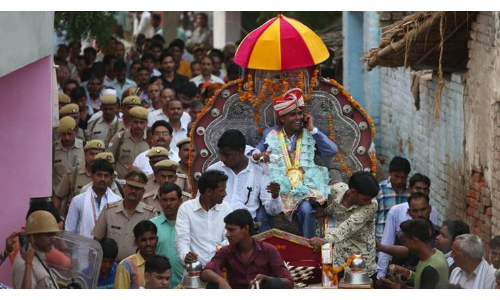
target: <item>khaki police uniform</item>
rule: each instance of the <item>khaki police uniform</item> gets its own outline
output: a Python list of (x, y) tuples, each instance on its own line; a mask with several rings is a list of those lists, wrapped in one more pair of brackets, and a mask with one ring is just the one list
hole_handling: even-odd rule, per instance
[(93, 182), (92, 181), (91, 173), (87, 172), (86, 164), (81, 164), (76, 167), (70, 168), (64, 176), (61, 181), (59, 185), (55, 191), (55, 196), (62, 200), (60, 211), (61, 215), (65, 216), (70, 203), (72, 198), (81, 193), (81, 189), (86, 185)]
[[(118, 178), (124, 178), (135, 159), (139, 154), (149, 149), (149, 145), (147, 141), (147, 132), (145, 130), (140, 140), (136, 142), (132, 137), (129, 129), (125, 131), (116, 133), (111, 140), (106, 151), (113, 153), (116, 160), (116, 165), (115, 170), (118, 174)], [(149, 113), (147, 109), (137, 105), (130, 110), (130, 117), (138, 119), (147, 122)]]
[(116, 161), (115, 169), (118, 174), (118, 178), (122, 179), (129, 170), (127, 169), (132, 166), (135, 159), (139, 154), (149, 149), (148, 141), (147, 143), (145, 134), (139, 142), (135, 142), (130, 133), (130, 130), (125, 130), (127, 131), (118, 132), (111, 140), (106, 151), (113, 153)]
[(108, 124), (102, 116), (97, 119), (93, 121), (88, 124), (86, 133), (89, 138), (100, 139), (104, 141), (106, 145), (108, 145), (112, 137), (118, 132), (124, 128), (122, 120), (116, 116), (112, 122)]
[(180, 187), (182, 191), (188, 193), (189, 195), (191, 191), (189, 179), (187, 175), (188, 174), (185, 174), (179, 166), (177, 169), (177, 174), (176, 172), (177, 178), (177, 179), (175, 183)]
[(75, 139), (73, 147), (69, 149), (65, 149), (62, 145), (60, 140), (55, 143), (53, 149), (54, 150), (53, 157), (53, 174), (52, 178), (53, 182), (53, 191), (57, 188), (61, 181), (64, 175), (73, 167), (75, 167), (80, 164), (85, 164), (83, 148), (83, 141), (79, 139)]
[[(105, 121), (103, 115), (96, 120), (89, 123), (87, 127), (87, 136), (96, 139), (100, 139), (104, 141), (107, 146), (111, 139), (121, 128), (119, 128), (121, 123), (123, 129), (123, 123), (119, 122), (119, 119), (116, 115), (110, 124)], [(109, 94), (101, 96), (100, 100), (102, 106), (117, 106), (117, 97), (114, 95)]]
[(156, 189), (144, 194), (142, 201), (146, 204), (155, 208), (157, 216), (161, 214), (162, 213), (162, 209), (160, 203), (160, 199), (158, 193), (158, 189)]
[[(64, 176), (61, 182), (55, 191), (55, 195), (62, 201), (62, 206), (61, 204), (60, 211), (61, 215), (65, 216), (70, 203), (73, 197), (79, 194), (83, 186), (84, 186), (90, 182), (92, 182), (92, 178), (91, 174), (87, 169), (87, 163), (81, 164), (77, 167), (71, 168), (68, 171)], [(86, 143), (84, 148), (84, 152), (90, 150), (97, 150), (104, 151), (105, 147), (104, 142), (101, 140), (94, 139)]]
[[(56, 281), (54, 277), (51, 277), (50, 270), (46, 269), (43, 265), (41, 261), (47, 266), (48, 266), (45, 256), (45, 252), (35, 251), (36, 255), (33, 259), (32, 265), (31, 282), (31, 289), (58, 289), (55, 285)], [(15, 289), (20, 289), (22, 285), (26, 265), (24, 260), (22, 258), (20, 252), (16, 257), (13, 264), (13, 283)], [(37, 256), (40, 258), (38, 260)]]
[[(166, 148), (162, 147), (153, 147), (146, 155), (147, 158), (149, 158), (151, 164), (151, 159), (160, 159), (164, 160), (168, 158), (168, 151)], [(159, 185), (155, 178), (154, 174), (150, 174), (149, 176), (148, 174), (148, 182), (145, 188), (145, 193), (149, 193), (150, 192), (158, 189)]]
[[(133, 229), (141, 220), (148, 220), (156, 216), (156, 212), (155, 208), (139, 201), (130, 215), (128, 213), (124, 206), (124, 201), (130, 201), (126, 199), (116, 202), (108, 203), (105, 208), (101, 213), (92, 233), (95, 238), (100, 239), (105, 237), (112, 238), (117, 243), (119, 251), (116, 260), (118, 262), (131, 255), (136, 253), (137, 246), (134, 243), (134, 238)], [(147, 181), (146, 175), (141, 170), (134, 170), (126, 173), (126, 184), (132, 186), (143, 189)]]
[(115, 202), (108, 203), (100, 215), (96, 225), (91, 234), (98, 239), (101, 239), (105, 237), (112, 238), (117, 243), (119, 251), (116, 260), (118, 262), (131, 255), (136, 253), (137, 246), (135, 245), (134, 240), (133, 228), (142, 220), (148, 220), (156, 216), (157, 216), (155, 208), (142, 202), (139, 202), (132, 214), (129, 217), (123, 205), (123, 200)]

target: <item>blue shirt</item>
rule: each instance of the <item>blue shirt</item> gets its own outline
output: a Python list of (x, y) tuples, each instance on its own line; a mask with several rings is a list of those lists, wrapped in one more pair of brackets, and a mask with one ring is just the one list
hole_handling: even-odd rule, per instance
[[(315, 141), (317, 149), (318, 149), (321, 157), (323, 158), (330, 157), (336, 154), (338, 150), (336, 144), (329, 139), (325, 134), (318, 130), (316, 134), (311, 134)], [(262, 137), (255, 147), (257, 149), (261, 152), (265, 152), (268, 146), (265, 142), (265, 139), (271, 130), (282, 130), (283, 126), (272, 126), (274, 127), (269, 127), (264, 130)], [(295, 150), (296, 140), (298, 135), (294, 134), (287, 142), (287, 149), (288, 147), (290, 152)]]
[(399, 194), (392, 188), (392, 184), (389, 177), (388, 179), (379, 183), (380, 189), (378, 196), (377, 194), (378, 209), (376, 219), (376, 228), (375, 235), (376, 233), (376, 238), (381, 239), (383, 234), (385, 223), (389, 210), (395, 205), (407, 202), (409, 195), (406, 186)]
[(99, 276), (97, 286), (98, 289), (114, 289), (115, 276), (116, 276), (117, 263), (115, 262), (109, 272), (108, 276), (104, 277), (103, 278), (100, 274)]

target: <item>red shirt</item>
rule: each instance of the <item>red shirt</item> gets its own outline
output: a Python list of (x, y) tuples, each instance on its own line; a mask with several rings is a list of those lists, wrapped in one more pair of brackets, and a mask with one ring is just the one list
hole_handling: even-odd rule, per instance
[(293, 282), (292, 276), (286, 267), (277, 249), (271, 244), (253, 239), (254, 250), (247, 264), (244, 263), (236, 247), (231, 245), (222, 247), (205, 267), (205, 269), (209, 269), (220, 275), (222, 267), (227, 269), (227, 280), (230, 286), (234, 289), (248, 289), (251, 281), (259, 274), (280, 278), (287, 279)]

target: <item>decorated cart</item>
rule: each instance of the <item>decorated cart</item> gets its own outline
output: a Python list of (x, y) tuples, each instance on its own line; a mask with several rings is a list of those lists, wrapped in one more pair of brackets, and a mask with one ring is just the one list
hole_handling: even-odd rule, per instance
[[(222, 134), (229, 129), (237, 129), (243, 133), (249, 146), (255, 146), (261, 137), (265, 128), (278, 125), (272, 101), (294, 87), (301, 90), (305, 103), (305, 110), (313, 116), (315, 126), (331, 139), (338, 147), (338, 153), (333, 157), (326, 159), (315, 157), (315, 163), (327, 167), (330, 179), (334, 180), (347, 181), (352, 172), (363, 171), (376, 172), (375, 152), (372, 146), (376, 131), (372, 120), (365, 111), (337, 81), (321, 77), (318, 65), (329, 57), (328, 50), (320, 38), (310, 29), (298, 21), (282, 15), (278, 15), (247, 35), (238, 48), (234, 60), (242, 69), (240, 79), (224, 84), (207, 103), (194, 122), (190, 133), (191, 141), (189, 163), (192, 191), (196, 191), (197, 182), (203, 172), (211, 165), (219, 161), (217, 143)], [(280, 251), (291, 262), (299, 275), (304, 283), (321, 282), (320, 272), (317, 268), (321, 260), (321, 255), (313, 252), (306, 239), (292, 235), (293, 231), (278, 227), (288, 232), (277, 230), (263, 233), (259, 238), (266, 239), (278, 246), (298, 250), (293, 252)], [(302, 257), (295, 253), (303, 253)]]
[(192, 139), (189, 163), (193, 186), (197, 186), (197, 180), (208, 167), (219, 160), (217, 143), (221, 135), (228, 129), (239, 129), (246, 137), (248, 145), (255, 146), (259, 140), (264, 128), (274, 126), (277, 122), (273, 107), (273, 100), (291, 88), (296, 87), (302, 90), (306, 104), (306, 109), (314, 118), (316, 127), (337, 144), (339, 150), (336, 156), (328, 160), (316, 158), (318, 164), (328, 167), (331, 179), (346, 180), (354, 172), (362, 170), (376, 172), (375, 154), (372, 148), (372, 144), (376, 131), (372, 120), (366, 112), (339, 83), (332, 79), (322, 78), (319, 72), (318, 64), (327, 59), (329, 55), (325, 45), (317, 35), (304, 25), (296, 20), (280, 15), (264, 24), (249, 34), (241, 43), (233, 60), (242, 67), (241, 78), (230, 82), (221, 87), (207, 103), (194, 122), (190, 134)]

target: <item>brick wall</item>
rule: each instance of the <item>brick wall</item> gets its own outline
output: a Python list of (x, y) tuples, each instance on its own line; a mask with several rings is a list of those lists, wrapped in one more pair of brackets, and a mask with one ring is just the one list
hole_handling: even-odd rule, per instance
[(498, 71), (500, 67), (499, 57), (500, 44), (499, 27), (499, 12), (481, 12), (473, 24), (468, 45), (469, 49), (468, 74), (466, 83), (468, 92), (466, 99), (466, 129), (466, 146), (467, 168), (472, 170), (467, 201), (467, 221), (476, 234), (480, 235), (488, 243), (492, 236), (500, 234), (500, 135), (500, 90), (498, 86), (500, 75)]
[(465, 192), (464, 161), (464, 86), (461, 76), (455, 75), (446, 81), (440, 107), (440, 119), (435, 119), (434, 114), (435, 100), (434, 100), (437, 78), (426, 80), (422, 79), (420, 83), (420, 111), (415, 108), (414, 99), (410, 91), (411, 85), (411, 77), (410, 70), (402, 68), (393, 69), (381, 68), (382, 100), (382, 125), (380, 129), (381, 143), (378, 153), (387, 157), (383, 170), (387, 171), (387, 165), (391, 158), (398, 155), (408, 158), (412, 166), (412, 174), (419, 172), (428, 176), (431, 180), (431, 193), (432, 205), (437, 209), (441, 222), (448, 217), (463, 217), (464, 208), (461, 203), (455, 203), (450, 199), (464, 199)]
[(429, 176), (432, 182), (431, 191), (432, 205), (437, 208), (441, 222), (447, 219), (458, 218), (466, 221), (470, 225), (472, 232), (480, 235), (487, 244), (492, 236), (500, 234), (500, 62), (500, 17), (498, 12), (481, 12), (478, 16), (477, 21), (472, 24), (471, 37), (468, 44), (469, 54), (468, 71), (464, 74), (447, 74), (440, 109), (440, 118), (434, 118), (436, 78), (420, 81), (420, 111), (416, 110), (411, 92), (411, 70), (381, 68), (382, 110), (379, 132), (382, 141), (378, 153), (388, 158), (382, 168), (382, 172), (387, 172), (387, 164), (393, 156), (400, 155), (409, 159), (412, 165), (412, 173), (420, 172)]

